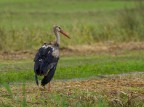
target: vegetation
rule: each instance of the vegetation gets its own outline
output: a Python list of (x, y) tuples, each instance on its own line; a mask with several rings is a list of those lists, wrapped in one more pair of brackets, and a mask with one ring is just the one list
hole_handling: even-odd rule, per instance
[(142, 73), (138, 74), (134, 73), (136, 74), (131, 74), (123, 76), (113, 76), (102, 78), (95, 78), (86, 80), (82, 80), (76, 81), (78, 80), (68, 81), (58, 81), (52, 82), (52, 90), (48, 93), (47, 90), (40, 90), (37, 86), (32, 83), (28, 83), (16, 84), (11, 85), (3, 84), (3, 87), (0, 88), (0, 105), (3, 107), (20, 107), (18, 106), (27, 107), (33, 107), (37, 106), (39, 107), (43, 106), (60, 107), (90, 107), (143, 107), (144, 96), (143, 95), (144, 91), (142, 86), (144, 85), (144, 76)]
[[(139, 107), (143, 107), (144, 97), (144, 73), (143, 75), (144, 67), (144, 53), (143, 49), (144, 33), (144, 2), (140, 0), (139, 1), (127, 0), (70, 0), (60, 0), (62, 1), (54, 0), (0, 0), (0, 74), (0, 107), (33, 107), (37, 106), (64, 107)], [(52, 91), (43, 90), (34, 83), (33, 59), (35, 51), (45, 42), (48, 42), (54, 39), (52, 28), (55, 24), (59, 25), (70, 34), (71, 40), (65, 40), (65, 38), (61, 37), (61, 46), (62, 54), (66, 52), (66, 54), (62, 55), (52, 82)], [(110, 45), (111, 44), (116, 45), (111, 47), (107, 46), (106, 51), (97, 51), (96, 43)], [(122, 44), (127, 42), (136, 43), (137, 46), (133, 46), (125, 47), (127, 46)], [(85, 46), (96, 47), (90, 52), (81, 46)], [(82, 49), (79, 51), (76, 47), (80, 45)], [(98, 48), (105, 48), (103, 45)], [(118, 47), (116, 44), (122, 45)], [(40, 81), (43, 77), (39, 77)], [(18, 53), (19, 57), (16, 57)]]
[(40, 1), (42, 0), (28, 0), (22, 1), (14, 0), (8, 1), (10, 0), (0, 0), (0, 10), (1, 14), (0, 19), (0, 50), (3, 51), (29, 50), (35, 50), (43, 43), (54, 39), (52, 31), (52, 26), (56, 24), (60, 25), (64, 29), (69, 33), (72, 39), (70, 40), (65, 40), (65, 38), (61, 37), (62, 41), (61, 47), (66, 47), (67, 45), (90, 44), (97, 42), (102, 42), (109, 41), (118, 42), (139, 41), (143, 41), (143, 33), (144, 35), (143, 28), (144, 28), (143, 21), (144, 14), (143, 9), (143, 2), (123, 1), (97, 1), (93, 0), (85, 1), (78, 0), (80, 1), (73, 0), (73, 1), (62, 0), (59, 2), (56, 0), (50, 1), (46, 0)]
[[(62, 57), (59, 62), (56, 73), (54, 77), (54, 79), (63, 79), (82, 78), (86, 78), (94, 76), (99, 76), (109, 74), (118, 74), (130, 72), (134, 72), (139, 71), (139, 72), (144, 70), (144, 53), (143, 51), (141, 52), (135, 52), (114, 56), (111, 54), (106, 54), (91, 56), (76, 56)], [(33, 61), (32, 63), (33, 59), (29, 60), (25, 59), (27, 60), (4, 60), (0, 62), (0, 73), (1, 71), (0, 79), (0, 83), (7, 82), (17, 82), (31, 80), (33, 81), (34, 80)]]

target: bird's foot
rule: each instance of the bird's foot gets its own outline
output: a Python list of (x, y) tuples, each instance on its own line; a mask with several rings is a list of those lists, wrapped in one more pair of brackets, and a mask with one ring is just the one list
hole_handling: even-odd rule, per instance
[(46, 90), (45, 86), (39, 86), (39, 90), (43, 91)]

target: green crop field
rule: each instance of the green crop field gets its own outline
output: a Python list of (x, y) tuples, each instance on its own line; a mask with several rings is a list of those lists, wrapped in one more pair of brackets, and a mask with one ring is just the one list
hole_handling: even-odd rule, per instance
[[(0, 107), (143, 107), (144, 105), (144, 44), (144, 2), (141, 0), (0, 0)], [(61, 35), (61, 42), (60, 46), (61, 56), (53, 79), (51, 83), (52, 85), (51, 91), (47, 91), (47, 85), (45, 90), (41, 87), (36, 85), (34, 79), (34, 73), (33, 68), (34, 64), (33, 59), (37, 50), (43, 43), (52, 41), (54, 40), (53, 25), (59, 25), (62, 29), (68, 33), (71, 39), (66, 39)], [(43, 77), (39, 77), (39, 83), (42, 78)]]
[[(103, 24), (103, 22), (100, 18), (105, 19), (106, 15), (111, 16), (111, 15), (107, 15), (110, 13), (116, 16), (116, 12), (126, 7), (130, 8), (134, 8), (135, 7), (135, 3), (131, 1), (93, 1), (95, 0), (84, 1), (78, 0), (80, 1), (74, 0), (72, 1), (62, 0), (59, 2), (56, 0), (50, 1), (52, 0), (23, 0), (25, 1), (14, 0), (8, 1), (10, 0), (1, 0), (0, 3), (0, 13), (1, 11), (0, 22), (1, 26), (3, 26), (7, 28), (11, 28), (20, 29), (24, 27), (32, 28), (37, 27), (45, 29), (51, 28), (52, 25), (57, 24), (64, 26), (70, 26), (74, 23), (89, 24), (100, 23), (100, 19)], [(112, 17), (108, 18), (108, 19), (112, 20)]]
[(68, 32), (72, 39), (69, 41), (62, 38), (61, 47), (67, 47), (68, 45), (89, 44), (100, 42), (110, 41), (119, 42), (136, 41), (140, 41), (144, 40), (143, 35), (144, 34), (143, 29), (143, 2), (125, 1), (116, 0), (114, 1), (105, 0), (100, 1), (92, 0), (85, 1), (79, 0), (71, 0), (73, 1), (61, 0), (61, 2), (55, 0), (51, 1), (47, 0), (26, 0), (22, 1), (14, 0), (9, 1), (1, 0), (0, 3), (0, 14), (1, 12), (0, 19), (0, 50), (4, 51), (27, 50), (34, 50), (38, 48), (42, 43), (53, 40), (53, 34), (52, 29), (53, 25), (60, 25), (64, 30)]

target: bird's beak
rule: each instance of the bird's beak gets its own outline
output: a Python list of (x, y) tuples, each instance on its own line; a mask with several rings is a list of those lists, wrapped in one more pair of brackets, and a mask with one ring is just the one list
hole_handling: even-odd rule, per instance
[(70, 38), (67, 33), (66, 33), (62, 30), (58, 31), (65, 36), (70, 39)]

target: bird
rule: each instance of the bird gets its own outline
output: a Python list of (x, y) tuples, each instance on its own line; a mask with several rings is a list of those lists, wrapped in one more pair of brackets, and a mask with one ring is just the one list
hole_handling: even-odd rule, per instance
[(41, 81), (41, 86), (44, 87), (45, 87), (46, 84), (48, 84), (48, 89), (50, 92), (51, 84), (50, 86), (50, 81), (51, 81), (55, 73), (55, 72), (59, 59), (60, 54), (59, 56), (60, 40), (60, 33), (64, 35), (66, 37), (70, 39), (70, 38), (67, 33), (63, 31), (63, 30), (60, 26), (56, 25), (53, 26), (53, 31), (55, 35), (56, 38), (54, 42), (46, 43), (43, 44), (38, 50), (34, 58), (34, 66), (35, 80), (37, 85), (39, 86), (38, 77), (39, 76), (44, 76), (42, 80)]

